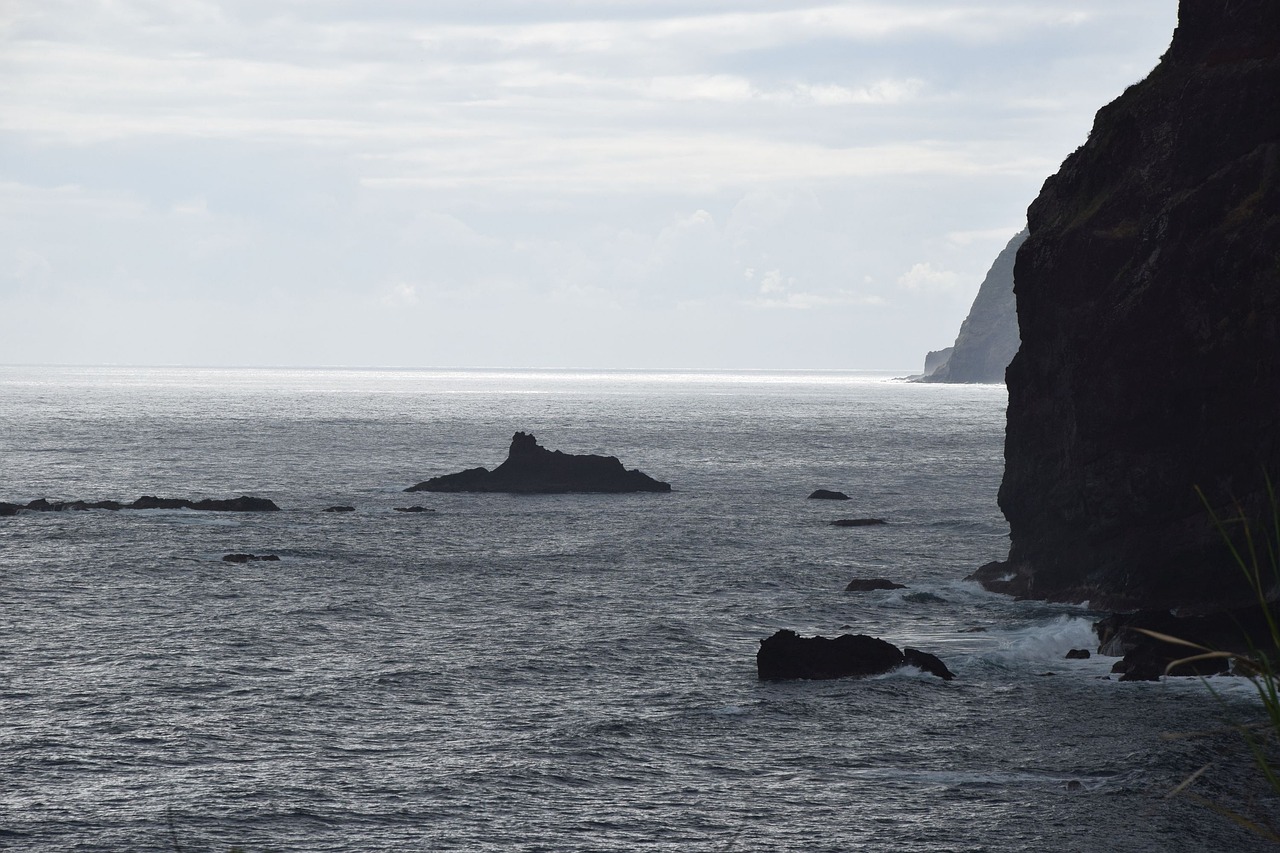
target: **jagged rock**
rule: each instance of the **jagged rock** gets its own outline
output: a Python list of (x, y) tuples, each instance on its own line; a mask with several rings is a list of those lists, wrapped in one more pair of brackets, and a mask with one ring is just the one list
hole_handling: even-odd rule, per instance
[(896, 583), (890, 580), (882, 578), (855, 578), (849, 582), (845, 589), (846, 592), (853, 592), (883, 590), (901, 589), (906, 588), (903, 584)]
[[(78, 500), (67, 502), (50, 500), (43, 498), (34, 500), (18, 508), (38, 512), (81, 511), (95, 509), (118, 511), (124, 509), (190, 509), (202, 511), (255, 512), (278, 511), (278, 507), (271, 500), (247, 496), (226, 500), (203, 499), (195, 502), (185, 499), (174, 499), (143, 496), (129, 504), (108, 500), (93, 502)], [(3, 506), (17, 506), (10, 503)]]
[(823, 489), (817, 489), (808, 496), (808, 499), (829, 500), (850, 500), (849, 496), (842, 492)]
[(1091, 652), (1087, 649), (1070, 649), (1065, 655), (1065, 659), (1072, 660), (1085, 660), (1091, 658)]
[(950, 355), (933, 369), (929, 370), (929, 357), (936, 357), (936, 353), (929, 353), (924, 374), (918, 381), (952, 383), (1003, 383), (1005, 378), (1005, 370), (1019, 347), (1018, 318), (1014, 295), (1014, 259), (1019, 248), (1029, 234), (1025, 229), (1013, 237), (997, 257), (982, 283), (966, 318), (962, 323)]
[(329, 507), (323, 510), (323, 512), (334, 513), (348, 513), (356, 511), (354, 506), (337, 505)]
[[(888, 642), (865, 635), (843, 635), (830, 639), (822, 636), (800, 637), (796, 632), (784, 629), (761, 641), (757, 656), (758, 678), (763, 680), (804, 679), (828, 679), (846, 677), (863, 677), (891, 672), (907, 663), (904, 652)], [(950, 674), (936, 657), (915, 651), (913, 665), (945, 678), (937, 669)]]
[(1280, 474), (1280, 282), (1275, 249), (1280, 243), (1280, 105), (1280, 4), (1270, 0), (1184, 0), (1171, 46), (1155, 70), (1098, 113), (1090, 137), (1047, 182), (1028, 212), (1030, 235), (1018, 253), (1014, 277), (1022, 346), (1008, 369), (1006, 469), (998, 500), (1011, 527), (1007, 590), (1026, 597), (1081, 602), (1112, 609), (1143, 607), (1208, 608), (1245, 603), (1252, 595), (1195, 489), (1222, 515), (1262, 520), (1272, 513), (1262, 474)]
[(279, 507), (272, 500), (248, 496), (224, 500), (204, 499), (193, 502), (186, 499), (175, 499), (144, 496), (124, 507), (130, 509), (190, 509), (200, 511), (229, 512), (261, 512), (278, 511)]
[(831, 526), (844, 527), (858, 527), (884, 525), (886, 523), (883, 519), (871, 518), (860, 518), (856, 519), (840, 519), (831, 522)]
[(934, 655), (907, 646), (903, 651), (905, 665), (913, 666), (923, 671), (934, 675), (946, 680), (952, 680), (956, 677), (939, 658)]
[(411, 513), (434, 513), (436, 510), (432, 508), (428, 508), (418, 505), (412, 505), (414, 506), (402, 507), (393, 508), (398, 512)]
[[(1250, 655), (1258, 648), (1275, 648), (1267, 615), (1260, 606), (1254, 605), (1207, 614), (1179, 617), (1165, 611), (1142, 611), (1126, 614), (1113, 614), (1093, 624), (1100, 641), (1099, 654), (1124, 656), (1111, 670), (1123, 674), (1121, 681), (1157, 680), (1171, 662), (1198, 655), (1197, 649), (1164, 641), (1141, 632), (1146, 630), (1202, 646), (1213, 651)], [(1224, 657), (1175, 666), (1168, 674), (1175, 676), (1196, 676), (1223, 673), (1230, 670), (1230, 661)], [(1272, 619), (1280, 619), (1280, 604), (1271, 604)]]
[(15, 516), (22, 507), (17, 504), (2, 502), (0, 502), (0, 517), (7, 516)]
[(245, 553), (234, 553), (224, 555), (221, 559), (226, 562), (237, 563), (245, 563), (259, 561), (280, 561), (280, 557), (274, 554), (262, 555), (257, 555)]
[(635, 492), (670, 492), (670, 484), (654, 479), (637, 470), (627, 470), (616, 457), (565, 454), (560, 451), (550, 451), (538, 445), (534, 435), (518, 432), (513, 436), (508, 459), (492, 471), (479, 467), (430, 479), (409, 488), (404, 491), (457, 492), (557, 493), (582, 492), (614, 493)]

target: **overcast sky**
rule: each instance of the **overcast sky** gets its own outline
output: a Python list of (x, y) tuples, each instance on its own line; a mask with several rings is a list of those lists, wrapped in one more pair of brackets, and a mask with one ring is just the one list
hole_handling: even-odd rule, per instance
[(1176, 0), (826, 3), (733, 0), (0, 0), (0, 363), (606, 367), (921, 368), (924, 352), (950, 344), (991, 261), (1016, 231), (1044, 179), (1086, 138), (1094, 112), (1152, 69), (1175, 28)]

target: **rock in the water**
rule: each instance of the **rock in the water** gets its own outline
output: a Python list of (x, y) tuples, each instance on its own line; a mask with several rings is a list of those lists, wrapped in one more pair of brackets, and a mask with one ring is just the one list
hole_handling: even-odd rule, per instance
[(883, 519), (871, 518), (860, 518), (856, 519), (840, 519), (831, 522), (831, 526), (844, 527), (858, 527), (883, 525), (887, 523)]
[(949, 356), (930, 369), (930, 356), (939, 361), (938, 354), (930, 352), (926, 360), (925, 373), (919, 381), (950, 383), (1003, 383), (1007, 366), (1019, 348), (1018, 318), (1014, 295), (1014, 261), (1018, 250), (1029, 234), (1025, 229), (1013, 237), (997, 257), (983, 282), (966, 318), (963, 322)]
[(354, 506), (338, 505), (329, 507), (323, 510), (323, 512), (336, 513), (348, 513), (356, 511)]
[(1072, 660), (1083, 660), (1091, 658), (1091, 652), (1087, 649), (1071, 649), (1065, 654), (1065, 659)]
[(263, 512), (278, 511), (279, 507), (269, 499), (246, 496), (224, 500), (204, 499), (194, 502), (187, 499), (175, 499), (144, 496), (124, 507), (130, 509), (188, 509), (200, 511), (227, 512)]
[(550, 451), (538, 445), (534, 435), (518, 432), (512, 438), (508, 459), (492, 471), (481, 467), (432, 478), (409, 488), (404, 491), (455, 492), (497, 492), (535, 494), (583, 492), (600, 493), (652, 492), (670, 492), (670, 484), (656, 480), (637, 470), (625, 468), (616, 457), (565, 454), (560, 451)]
[(84, 511), (92, 509), (99, 509), (115, 511), (122, 509), (122, 504), (109, 500), (94, 502), (89, 502), (78, 500), (66, 502), (62, 501), (52, 501), (42, 498), (27, 503), (23, 508), (30, 511), (47, 512), (76, 511)]
[(222, 556), (222, 561), (234, 563), (244, 563), (260, 561), (280, 561), (280, 557), (274, 554), (262, 555), (257, 555), (246, 553), (233, 553)]
[[(864, 677), (886, 673), (903, 666), (907, 661), (902, 651), (888, 642), (865, 635), (842, 635), (836, 638), (816, 637), (801, 637), (793, 631), (783, 629), (761, 642), (757, 655), (758, 677), (762, 680), (805, 679), (828, 679), (846, 677)], [(927, 670), (943, 677), (937, 669), (947, 673), (946, 667), (932, 655), (916, 652), (916, 659), (929, 665)], [(926, 669), (920, 662), (911, 664)], [(937, 662), (936, 666), (928, 662), (929, 658)]]
[(934, 675), (946, 680), (952, 680), (956, 677), (939, 658), (934, 655), (909, 647), (903, 648), (904, 664), (915, 667), (923, 671)]
[(1009, 367), (1005, 473), (998, 500), (1010, 526), (1009, 591), (1032, 598), (1081, 602), (1107, 608), (1164, 607), (1205, 609), (1244, 603), (1252, 594), (1204, 506), (1261, 522), (1272, 512), (1263, 473), (1280, 474), (1280, 179), (1280, 4), (1272, 0), (1183, 0), (1172, 44), (1155, 70), (1098, 112), (1088, 141), (1065, 161), (1028, 210), (1030, 235), (1018, 252), (1014, 277), (1022, 346)]
[(906, 586), (884, 578), (855, 578), (849, 582), (845, 589), (846, 592), (850, 592), (884, 590), (902, 589)]
[(394, 507), (395, 511), (407, 513), (434, 513), (436, 510), (432, 508), (428, 508), (418, 505), (412, 505), (414, 506), (402, 507)]
[(15, 516), (22, 507), (20, 505), (11, 503), (0, 502), (0, 517), (5, 516)]
[[(1100, 639), (1100, 654), (1123, 655), (1123, 659), (1115, 664), (1112, 671), (1123, 673), (1121, 681), (1154, 680), (1165, 674), (1170, 663), (1199, 654), (1195, 649), (1156, 638), (1141, 632), (1150, 631), (1196, 644), (1215, 651), (1251, 655), (1253, 649), (1270, 647), (1273, 643), (1267, 614), (1257, 605), (1195, 616), (1178, 617), (1166, 611), (1140, 611), (1128, 614), (1114, 614), (1095, 623), (1094, 628)], [(1212, 658), (1188, 664), (1181, 664), (1167, 673), (1174, 676), (1196, 676), (1226, 673), (1231, 667), (1227, 658)], [(1280, 604), (1272, 604), (1271, 619), (1280, 619)]]
[(808, 499), (831, 500), (850, 500), (849, 496), (842, 492), (823, 489), (817, 489), (808, 496)]
[(20, 508), (31, 511), (44, 512), (79, 511), (97, 509), (116, 511), (124, 509), (188, 509), (204, 511), (253, 512), (278, 511), (278, 507), (271, 500), (247, 496), (226, 500), (205, 499), (193, 502), (187, 499), (160, 498), (152, 496), (143, 496), (129, 504), (109, 500), (90, 502), (81, 500), (69, 501), (53, 501), (43, 498), (32, 501)]
[(903, 664), (903, 653), (895, 646), (885, 641), (865, 635), (844, 635), (831, 639), (822, 636), (801, 637), (793, 631), (783, 629), (761, 642), (757, 655), (758, 677), (762, 680), (789, 679), (828, 679), (844, 677), (863, 677), (889, 672)]

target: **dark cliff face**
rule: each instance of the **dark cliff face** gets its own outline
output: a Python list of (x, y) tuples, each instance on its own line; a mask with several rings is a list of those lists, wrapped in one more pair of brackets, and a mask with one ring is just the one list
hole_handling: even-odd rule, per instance
[(1036, 598), (1092, 601), (1097, 607), (1212, 606), (1238, 600), (1240, 570), (1225, 560), (1225, 548), (1194, 488), (1225, 513), (1236, 500), (1254, 517), (1269, 513), (1263, 475), (1280, 476), (1280, 66), (1280, 4), (1272, 0), (1183, 0), (1173, 43), (1156, 70), (1098, 113), (1089, 140), (1064, 162), (1029, 209), (1030, 236), (1017, 255), (1015, 281), (1022, 347), (1007, 371), (1009, 399), (1005, 473), (999, 502), (1011, 526), (1010, 591)]
[(927, 360), (923, 382), (976, 383), (1000, 383), (1005, 381), (1006, 368), (1019, 347), (1019, 333), (1013, 286), (1015, 255), (1027, 236), (1025, 229), (1013, 237), (997, 257), (981, 285), (969, 312), (961, 326), (950, 356), (939, 366), (931, 371)]

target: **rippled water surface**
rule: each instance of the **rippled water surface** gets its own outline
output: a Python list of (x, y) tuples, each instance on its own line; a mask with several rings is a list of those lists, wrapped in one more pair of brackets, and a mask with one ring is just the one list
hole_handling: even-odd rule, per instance
[[(1213, 761), (1195, 789), (1216, 802), (1241, 802), (1255, 786), (1248, 760), (1234, 734), (1168, 740), (1166, 733), (1207, 730), (1254, 711), (1244, 690), (1226, 684), (1221, 703), (1195, 682), (1124, 685), (1106, 679), (1111, 660), (1063, 661), (1068, 648), (1093, 645), (1085, 609), (1009, 601), (959, 579), (1007, 550), (1007, 529), (994, 501), (1002, 467), (1003, 387), (908, 385), (869, 373), (698, 373), (0, 368), (0, 500), (265, 496), (283, 511), (257, 515), (165, 511), (30, 513), (0, 520), (0, 845), (23, 850), (610, 850), (1181, 851), (1262, 849), (1260, 842), (1200, 805), (1164, 796), (1185, 774)], [(533, 431), (548, 448), (613, 455), (673, 485), (672, 494), (534, 496), (402, 494), (425, 477), (502, 461), (513, 431)], [(808, 634), (867, 633), (937, 652), (960, 677), (948, 684), (910, 669), (864, 681), (759, 683), (753, 664), (758, 641), (782, 626)], [(842, 591), (853, 576), (889, 576), (908, 589), (856, 594)], [(277, 563), (226, 564), (228, 552), (278, 553)], [(883, 528), (832, 528), (834, 518), (884, 517)], [(848, 492), (849, 503), (805, 500), (819, 486)], [(350, 515), (320, 512), (337, 503), (357, 506)], [(413, 503), (435, 513), (395, 513)]]

